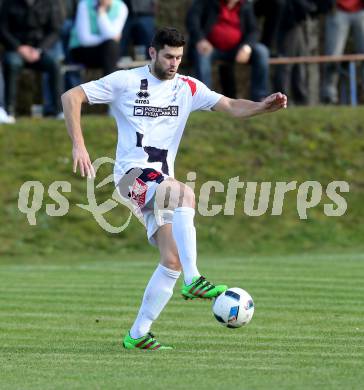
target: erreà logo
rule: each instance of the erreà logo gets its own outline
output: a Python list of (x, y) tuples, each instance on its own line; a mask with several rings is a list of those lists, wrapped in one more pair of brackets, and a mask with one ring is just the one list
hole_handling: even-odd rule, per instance
[(149, 98), (150, 95), (148, 91), (148, 80), (146, 79), (142, 79), (140, 83), (140, 91), (139, 91), (135, 94), (141, 99), (145, 99)]

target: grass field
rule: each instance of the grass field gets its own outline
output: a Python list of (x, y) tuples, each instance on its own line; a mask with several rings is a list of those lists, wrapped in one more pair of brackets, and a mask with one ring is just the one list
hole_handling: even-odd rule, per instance
[[(324, 195), (319, 205), (309, 210), (307, 220), (300, 220), (297, 213), (297, 192), (287, 194), (282, 216), (270, 216), (271, 206), (265, 216), (248, 218), (243, 212), (244, 190), (238, 191), (236, 212), (234, 216), (219, 214), (213, 217), (203, 217), (197, 211), (196, 220), (200, 250), (204, 252), (266, 254), (321, 252), (327, 253), (364, 251), (364, 203), (364, 107), (352, 108), (340, 107), (293, 109), (244, 121), (219, 113), (194, 113), (189, 120), (176, 163), (178, 179), (185, 182), (187, 172), (196, 171), (196, 195), (198, 196), (202, 183), (216, 179), (225, 185), (225, 193), (212, 193), (211, 204), (224, 204), (228, 179), (239, 176), (242, 181), (296, 181), (300, 183), (311, 180), (320, 182), (324, 188), (334, 180), (344, 180), (350, 184), (350, 192), (343, 194), (349, 206), (344, 216), (327, 218), (323, 212), (324, 204), (331, 201)], [(25, 118), (18, 121), (15, 127), (0, 126), (0, 221), (0, 255), (16, 257), (30, 253), (48, 256), (66, 250), (70, 253), (87, 249), (112, 254), (125, 250), (138, 251), (141, 242), (145, 243), (145, 233), (135, 218), (126, 231), (118, 235), (106, 234), (87, 211), (79, 208), (77, 204), (87, 204), (86, 182), (77, 175), (72, 174), (71, 145), (63, 122)], [(85, 116), (83, 120), (84, 133), (92, 160), (105, 156), (113, 157), (115, 152), (116, 130), (112, 118), (100, 116)], [(18, 210), (19, 188), (27, 180), (42, 182), (44, 186), (44, 198), (41, 209), (37, 213), (37, 226), (30, 226), (25, 215)], [(62, 217), (50, 217), (46, 212), (46, 205), (55, 203), (48, 195), (49, 186), (56, 180), (66, 181), (72, 184), (72, 191), (64, 194), (70, 205), (68, 214)], [(120, 206), (105, 214), (105, 219), (114, 226), (119, 226), (127, 219), (126, 207)], [(114, 186), (110, 184), (96, 190), (98, 204), (110, 199)], [(97, 185), (113, 170), (110, 163), (98, 174)]]
[(254, 296), (256, 311), (252, 323), (245, 328), (234, 330), (223, 328), (213, 319), (209, 302), (186, 302), (179, 297), (179, 288), (153, 329), (161, 341), (174, 344), (176, 350), (155, 352), (125, 351), (121, 346), (121, 335), (128, 330), (135, 315), (144, 287), (156, 263), (145, 255), (123, 255), (119, 258), (95, 254), (81, 258), (76, 255), (52, 258), (48, 260), (12, 259), (4, 260), (0, 267), (0, 389), (200, 389), (362, 389), (364, 382), (364, 305), (364, 255), (352, 253), (345, 255), (336, 255), (232, 257), (200, 258), (200, 267), (212, 280), (226, 282), (231, 286), (242, 286)]
[[(196, 214), (200, 270), (214, 282), (222, 282), (247, 289), (255, 300), (256, 310), (252, 323), (245, 328), (234, 330), (224, 328), (213, 319), (209, 302), (186, 302), (179, 297), (179, 288), (153, 329), (160, 341), (176, 345), (176, 350), (156, 353), (123, 350), (120, 341), (134, 319), (146, 284), (156, 265), (157, 256), (146, 243), (144, 228), (134, 218), (125, 232), (114, 235), (104, 232), (90, 214), (76, 205), (87, 203), (86, 182), (71, 172), (71, 147), (63, 122), (22, 118), (13, 126), (0, 126), (0, 329), (0, 389), (111, 389), (211, 390), (294, 389), (364, 389), (364, 206), (364, 108), (317, 107), (296, 109), (243, 121), (222, 114), (194, 113), (188, 123), (177, 161), (177, 178), (185, 182), (187, 172), (197, 170), (196, 193), (207, 180), (219, 180), (226, 186), (229, 178), (239, 176), (242, 181), (319, 181), (324, 188), (335, 179), (350, 183), (350, 193), (345, 193), (348, 209), (342, 217), (326, 217), (323, 211), (328, 199), (324, 194), (318, 206), (309, 210), (309, 219), (298, 219), (296, 192), (289, 193), (281, 216), (248, 217), (242, 212), (243, 192), (239, 192), (237, 211), (234, 216), (220, 214), (212, 218)], [(85, 116), (82, 124), (92, 160), (105, 156), (113, 157), (116, 138), (115, 125), (111, 118), (100, 116)], [(38, 181), (44, 185), (44, 198), (37, 216), (37, 226), (30, 226), (18, 207), (19, 188), (26, 181)], [(48, 204), (55, 204), (46, 191), (55, 180), (68, 181), (73, 190), (65, 195), (69, 203), (69, 212), (64, 217), (50, 217), (46, 212)], [(120, 226), (127, 215), (125, 207), (120, 205), (104, 217), (114, 226)], [(115, 186), (109, 184), (96, 191), (98, 204), (109, 199)], [(98, 183), (111, 172), (111, 166), (106, 166), (98, 173)], [(214, 193), (211, 202), (223, 202), (225, 193)]]

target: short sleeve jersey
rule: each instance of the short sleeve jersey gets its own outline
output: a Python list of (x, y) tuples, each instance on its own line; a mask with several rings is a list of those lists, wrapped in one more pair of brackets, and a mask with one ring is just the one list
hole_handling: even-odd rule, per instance
[(209, 110), (218, 102), (222, 95), (212, 91), (197, 79), (176, 74), (172, 80), (161, 80), (152, 75), (148, 66), (138, 68), (118, 71), (98, 80), (89, 82), (81, 85), (87, 97), (90, 104), (105, 103), (110, 105), (112, 114), (117, 122), (118, 138), (114, 171), (116, 182), (128, 170), (135, 167), (155, 169), (174, 178), (174, 162), (182, 135), (189, 115), (192, 111), (201, 110)]

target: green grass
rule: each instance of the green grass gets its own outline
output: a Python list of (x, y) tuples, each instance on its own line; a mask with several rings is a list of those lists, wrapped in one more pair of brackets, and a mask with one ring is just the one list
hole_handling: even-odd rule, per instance
[(128, 330), (136, 313), (144, 287), (155, 266), (156, 257), (145, 254), (108, 256), (95, 253), (91, 256), (65, 255), (44, 260), (39, 258), (5, 259), (0, 266), (0, 388), (5, 389), (194, 389), (198, 390), (217, 389), (362, 389), (364, 382), (364, 313), (363, 298), (364, 254), (282, 256), (200, 257), (200, 268), (212, 280), (246, 288), (254, 298), (256, 306), (255, 317), (247, 327), (235, 330), (223, 328), (213, 319), (209, 302), (187, 302), (181, 299), (178, 293), (179, 288), (153, 329), (161, 341), (175, 344), (176, 351), (156, 352), (125, 351), (121, 347), (121, 336)]
[[(177, 178), (185, 183), (187, 171), (197, 171), (196, 191), (197, 197), (202, 184), (209, 180), (218, 180), (225, 185), (225, 194), (212, 194), (211, 203), (224, 202), (229, 178), (239, 176), (241, 181), (296, 181), (300, 183), (309, 180), (319, 181), (325, 190), (328, 183), (334, 180), (344, 180), (350, 184), (350, 192), (343, 195), (349, 206), (343, 217), (325, 217), (324, 204), (331, 201), (324, 195), (319, 205), (308, 211), (308, 220), (299, 220), (296, 204), (297, 191), (288, 195), (281, 216), (248, 217), (243, 211), (244, 190), (238, 191), (236, 212), (234, 216), (220, 214), (214, 217), (202, 217), (198, 211), (196, 219), (200, 249), (209, 252), (251, 253), (342, 252), (363, 250), (364, 212), (362, 201), (364, 194), (364, 108), (320, 108), (293, 109), (244, 121), (216, 113), (194, 113), (189, 120), (177, 159)], [(15, 256), (31, 253), (46, 257), (64, 251), (100, 250), (112, 254), (138, 249), (145, 240), (145, 233), (135, 218), (126, 231), (116, 235), (105, 233), (88, 212), (77, 207), (78, 203), (87, 204), (85, 181), (72, 174), (71, 145), (62, 122), (24, 118), (14, 126), (0, 126), (0, 221), (0, 255)], [(113, 157), (115, 152), (116, 128), (111, 118), (100, 116), (86, 116), (83, 120), (83, 128), (92, 160), (104, 156)], [(19, 187), (27, 180), (40, 181), (46, 187), (42, 207), (37, 214), (37, 226), (29, 226), (25, 215), (18, 211)], [(71, 193), (65, 194), (70, 206), (68, 215), (61, 217), (49, 217), (46, 212), (46, 203), (54, 204), (47, 194), (48, 187), (55, 180), (69, 181), (72, 186)], [(127, 217), (126, 208), (120, 205), (104, 217), (115, 226), (120, 226)], [(112, 184), (95, 191), (98, 203), (110, 198), (113, 188)], [(112, 171), (109, 165), (99, 175), (97, 183)]]
[[(249, 327), (236, 330), (225, 329), (214, 320), (207, 302), (185, 302), (176, 294), (153, 329), (161, 341), (175, 344), (176, 351), (156, 354), (122, 350), (121, 337), (131, 326), (145, 286), (155, 266), (157, 256), (147, 244), (144, 229), (135, 219), (125, 231), (117, 235), (105, 233), (88, 212), (77, 207), (78, 203), (87, 203), (85, 181), (71, 174), (71, 146), (62, 122), (20, 119), (15, 126), (0, 126), (0, 343), (0, 389), (199, 389), (362, 389), (364, 384), (364, 313), (363, 298), (364, 258), (363, 253), (364, 219), (364, 108), (324, 108), (290, 109), (283, 112), (243, 121), (220, 114), (194, 113), (188, 124), (177, 161), (177, 178), (184, 182), (188, 171), (197, 171), (196, 194), (206, 180), (219, 180), (226, 186), (229, 178), (239, 176), (241, 181), (319, 181), (324, 187), (333, 180), (346, 180), (350, 185), (350, 193), (344, 195), (348, 205), (346, 215), (337, 218), (324, 216), (323, 208), (328, 199), (324, 196), (318, 206), (308, 212), (309, 220), (303, 221), (298, 218), (296, 207), (296, 193), (289, 194), (282, 216), (247, 217), (242, 211), (243, 193), (238, 193), (238, 210), (234, 216), (196, 217), (200, 268), (211, 280), (245, 288), (254, 296), (257, 311)], [(108, 117), (88, 116), (83, 119), (83, 127), (91, 158), (114, 157), (116, 134), (114, 122)], [(43, 183), (46, 191), (36, 226), (29, 226), (24, 215), (18, 209), (18, 193), (23, 181), (37, 180)], [(47, 194), (48, 187), (55, 179), (71, 182), (72, 191), (66, 195), (70, 205), (69, 213), (62, 217), (48, 217), (45, 204), (53, 203)], [(126, 209), (120, 206), (104, 217), (116, 226), (125, 221)], [(99, 204), (109, 198), (114, 187), (110, 184), (95, 192)], [(212, 203), (220, 202), (225, 195), (217, 193), (212, 196)], [(112, 171), (110, 166), (102, 170), (99, 181)]]

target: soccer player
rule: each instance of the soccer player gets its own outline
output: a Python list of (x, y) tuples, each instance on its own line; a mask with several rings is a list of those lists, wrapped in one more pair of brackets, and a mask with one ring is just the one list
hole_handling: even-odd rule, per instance
[(286, 96), (278, 92), (259, 102), (240, 99), (231, 99), (212, 91), (196, 79), (177, 74), (183, 54), (185, 40), (182, 34), (173, 28), (162, 28), (156, 32), (149, 50), (151, 61), (150, 65), (128, 70), (117, 71), (98, 80), (89, 82), (74, 88), (63, 94), (62, 101), (67, 128), (73, 143), (73, 171), (80, 169), (81, 176), (94, 177), (95, 173), (83, 137), (80, 122), (81, 105), (86, 102), (90, 104), (108, 103), (117, 123), (118, 140), (114, 170), (115, 182), (121, 196), (131, 202), (137, 216), (142, 217), (150, 243), (158, 247), (160, 254), (160, 262), (147, 285), (138, 315), (130, 330), (124, 337), (123, 346), (128, 349), (142, 349), (159, 350), (172, 348), (157, 341), (150, 331), (151, 326), (171, 298), (175, 284), (182, 269), (184, 277), (182, 294), (185, 299), (213, 299), (226, 290), (228, 286), (212, 284), (199, 272), (196, 261), (196, 234), (194, 225), (195, 201), (192, 189), (174, 178), (174, 162), (187, 119), (191, 111), (202, 110), (223, 111), (235, 117), (244, 118), (285, 108), (287, 104)]

